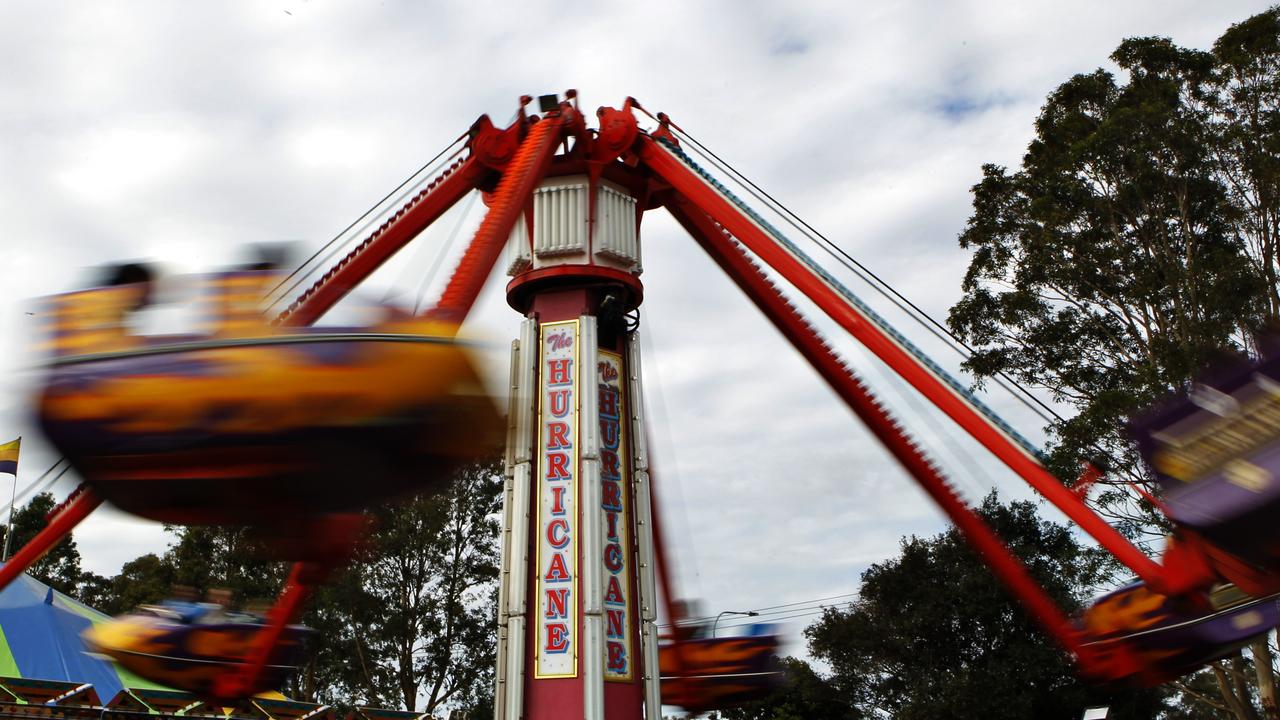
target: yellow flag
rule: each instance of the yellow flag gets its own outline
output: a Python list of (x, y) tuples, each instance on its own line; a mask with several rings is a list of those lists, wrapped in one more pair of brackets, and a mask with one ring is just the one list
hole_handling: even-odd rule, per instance
[(21, 441), (20, 436), (19, 438), (4, 444), (0, 444), (0, 473), (6, 473), (16, 475)]

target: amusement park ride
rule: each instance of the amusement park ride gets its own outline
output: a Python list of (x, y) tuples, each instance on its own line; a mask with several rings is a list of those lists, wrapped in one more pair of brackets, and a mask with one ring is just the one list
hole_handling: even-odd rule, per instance
[[(228, 633), (205, 657), (204, 672), (159, 667), (189, 639), (171, 624), (137, 621), (99, 647), (161, 679), (218, 698), (239, 698), (277, 683), (300, 643), (295, 621), (309, 593), (343, 562), (362, 531), (361, 509), (440, 486), (452, 468), (496, 445), (504, 428), (455, 333), (506, 248), (509, 304), (526, 317), (513, 347), (509, 404), (496, 700), (498, 719), (658, 717), (663, 703), (698, 711), (735, 704), (772, 686), (774, 638), (694, 639), (680, 623), (652, 494), (637, 333), (631, 319), (643, 300), (639, 230), (644, 212), (664, 207), (801, 354), (947, 515), (1012, 595), (1075, 660), (1082, 675), (1099, 682), (1156, 683), (1192, 670), (1280, 623), (1272, 596), (1280, 591), (1280, 546), (1272, 519), (1280, 496), (1270, 449), (1280, 431), (1280, 359), (1205, 385), (1135, 425), (1162, 487), (1152, 502), (1167, 514), (1174, 531), (1160, 562), (1146, 555), (1089, 508), (1084, 495), (1100, 473), (1091, 466), (1072, 488), (1044, 470), (1034, 448), (683, 151), (684, 132), (661, 112), (652, 131), (641, 130), (636, 100), (597, 110), (598, 128), (591, 129), (573, 92), (539, 98), (540, 115), (521, 111), (505, 129), (479, 118), (448, 168), (269, 322), (257, 315), (259, 298), (279, 277), (256, 271), (221, 276), (214, 328), (202, 337), (139, 339), (122, 331), (121, 317), (145, 299), (145, 281), (56, 297), (54, 350), (39, 408), (46, 433), (86, 481), (0, 572), (0, 587), (28, 567), (104, 500), (139, 516), (174, 523), (247, 525), (294, 566), (280, 599), (253, 632)], [(1069, 619), (987, 524), (962, 500), (907, 433), (774, 285), (761, 264), (786, 280), (1132, 571), (1139, 580), (1101, 599), (1078, 620)], [(379, 325), (350, 330), (309, 328), (338, 301), (473, 189), (481, 191), (489, 209), (434, 307), (419, 317), (394, 316)], [(656, 623), (661, 602), (675, 629), (663, 638)], [(364, 492), (348, 492), (353, 475)]]

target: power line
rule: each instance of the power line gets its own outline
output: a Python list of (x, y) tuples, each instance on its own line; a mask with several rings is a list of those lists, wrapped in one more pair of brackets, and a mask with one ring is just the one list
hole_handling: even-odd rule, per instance
[(459, 215), (457, 221), (449, 235), (437, 254), (432, 265), (424, 276), (420, 283), (413, 307), (413, 315), (418, 315), (427, 290), (443, 263), (473, 207), (480, 193), (473, 191), (468, 199), (466, 204)]
[(777, 605), (758, 608), (753, 609), (756, 611), (772, 610), (774, 609), (792, 607), (799, 605), (804, 605), (847, 597), (855, 597), (860, 593), (852, 592), (832, 596)]
[[(836, 610), (847, 607), (853, 603), (845, 603), (843, 604), (830, 606), (805, 612), (798, 612), (793, 614), (769, 618), (769, 622), (774, 623), (790, 620), (821, 615), (830, 610)], [(736, 622), (734, 623), (717, 625), (718, 629), (726, 629), (738, 627), (746, 627), (759, 623), (745, 622)]]
[(69, 464), (62, 468), (59, 472), (37, 488), (41, 481), (47, 477), (60, 465), (65, 461), (65, 458), (60, 458), (35, 480), (30, 483), (14, 496), (10, 508), (14, 506), (20, 501), (24, 500), (35, 491), (35, 495), (48, 490), (72, 468)]
[[(796, 612), (800, 610), (813, 610), (815, 607), (798, 607), (802, 606), (811, 606), (833, 600), (856, 597), (858, 593), (854, 592), (820, 598), (816, 598), (771, 606), (755, 608), (742, 612), (754, 612), (760, 617), (765, 617)], [(707, 616), (681, 619), (681, 624), (694, 623), (712, 620), (718, 615), (709, 615)], [(820, 609), (847, 604), (852, 601), (847, 601), (842, 603), (836, 603), (832, 605), (815, 605)], [(658, 626), (661, 627), (672, 627), (669, 623)]]
[(57, 469), (62, 463), (66, 461), (66, 457), (61, 457), (51, 465), (34, 480), (27, 484), (15, 497), (15, 501), (23, 498), (31, 492), (33, 488)]

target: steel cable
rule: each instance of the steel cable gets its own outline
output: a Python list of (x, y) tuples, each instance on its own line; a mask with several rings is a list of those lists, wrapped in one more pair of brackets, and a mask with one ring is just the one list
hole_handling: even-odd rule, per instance
[(806, 266), (811, 273), (823, 282), (845, 302), (873, 324), (894, 343), (976, 411), (985, 417), (989, 423), (1030, 456), (1039, 460), (1041, 451), (973, 393), (927, 355), (829, 272), (702, 167), (680, 148), (665, 138), (659, 138), (655, 141), (674, 158), (683, 164), (741, 212), (798, 262)]
[[(976, 351), (890, 284), (853, 257), (705, 146), (683, 130), (672, 128), (674, 132), (700, 150), (699, 154), (705, 161), (731, 176), (751, 195), (777, 213), (790, 225), (825, 251), (844, 267), (852, 272), (964, 359), (969, 359)], [(1002, 372), (992, 379), (1045, 421), (1064, 420), (1062, 416), (1013, 378)]]
[[(307, 278), (318, 269), (323, 267), (342, 250), (346, 243), (334, 247), (346, 236), (348, 244), (352, 239), (359, 237), (376, 222), (381, 207), (395, 207), (416, 190), (423, 180), (435, 175), (435, 169), (448, 162), (464, 148), (459, 148), (451, 153), (451, 149), (468, 136), (464, 134), (455, 139), (436, 155), (408, 177), (318, 249), (287, 276), (279, 281), (266, 295), (271, 299), (268, 307), (275, 306), (306, 282)], [(350, 232), (363, 222), (364, 223), (357, 232)], [(396, 197), (389, 205), (387, 201)], [(323, 258), (315, 262), (323, 254)]]

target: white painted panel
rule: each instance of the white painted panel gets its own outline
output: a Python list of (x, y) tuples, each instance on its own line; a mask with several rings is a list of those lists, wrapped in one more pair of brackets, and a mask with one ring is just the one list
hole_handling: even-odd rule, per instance
[(639, 258), (635, 221), (636, 203), (635, 199), (610, 187), (602, 185), (598, 188), (597, 201), (597, 213), (598, 227), (595, 245), (595, 251), (597, 255), (632, 264), (638, 264)]
[(508, 240), (506, 249), (507, 263), (507, 274), (513, 276), (529, 268), (532, 262), (532, 257), (528, 234), (527, 223), (523, 214), (518, 219)]
[(584, 184), (543, 186), (536, 191), (534, 197), (534, 252), (539, 257), (550, 257), (586, 252), (587, 209), (586, 196), (588, 186)]

